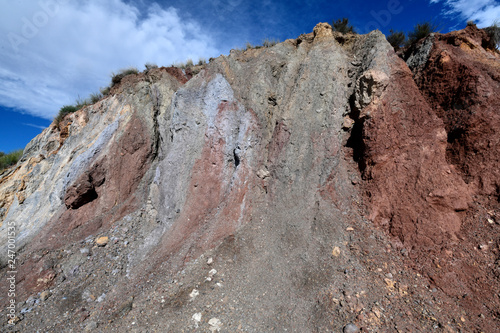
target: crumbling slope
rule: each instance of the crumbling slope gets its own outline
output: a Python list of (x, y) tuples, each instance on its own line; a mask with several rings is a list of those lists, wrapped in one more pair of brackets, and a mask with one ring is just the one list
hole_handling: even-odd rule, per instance
[[(214, 60), (189, 81), (174, 69), (159, 69), (124, 79), (112, 96), (67, 118), (62, 127), (47, 129), (28, 146), (20, 164), (0, 180), (3, 213), (2, 236), (8, 222), (15, 223), (19, 230), (17, 317), (13, 330), (135, 331), (314, 332), (339, 331), (350, 322), (367, 331), (493, 331), (498, 324), (497, 297), (460, 300), (445, 287), (452, 281), (472, 295), (497, 279), (483, 280), (480, 289), (462, 279), (477, 277), (477, 270), (454, 271), (452, 265), (460, 262), (453, 251), (464, 241), (464, 224), (476, 203), (473, 191), (447, 157), (447, 128), (415, 83), (411, 70), (395, 53), (379, 31), (364, 35), (341, 35), (326, 24), (318, 24), (313, 33), (266, 48), (237, 51)], [(0, 300), (3, 305), (9, 301), (3, 289)], [(456, 260), (444, 266), (449, 255)], [(9, 273), (3, 267), (2, 280)]]

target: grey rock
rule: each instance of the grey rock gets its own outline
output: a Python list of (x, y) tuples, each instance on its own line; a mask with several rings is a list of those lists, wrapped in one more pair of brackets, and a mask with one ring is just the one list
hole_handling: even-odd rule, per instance
[(349, 323), (343, 328), (343, 332), (346, 333), (355, 333), (359, 332), (359, 328), (354, 324), (353, 323)]

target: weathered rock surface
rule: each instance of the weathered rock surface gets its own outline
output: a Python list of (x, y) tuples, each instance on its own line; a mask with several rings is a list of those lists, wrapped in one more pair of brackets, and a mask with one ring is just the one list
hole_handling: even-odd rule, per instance
[[(25, 331), (108, 331), (339, 332), (347, 327), (364, 331), (493, 331), (498, 325), (498, 240), (500, 220), (498, 201), (485, 199), (489, 195), (498, 195), (498, 125), (498, 55), (483, 48), (476, 30), (436, 36), (414, 49), (410, 68), (398, 57), (379, 31), (364, 35), (341, 35), (322, 23), (311, 33), (269, 48), (234, 51), (211, 62), (195, 76), (173, 68), (161, 68), (123, 78), (110, 97), (68, 116), (59, 127), (52, 125), (26, 147), (22, 160), (0, 178), (0, 244), (6, 244), (8, 225), (17, 226), (17, 305), (21, 320), (11, 329)], [(465, 98), (459, 92), (463, 71), (444, 76), (442, 55), (446, 48), (452, 68), (466, 68), (468, 87), (477, 94)], [(465, 134), (459, 138), (451, 134), (457, 124), (448, 114), (471, 114), (458, 122)], [(1, 285), (0, 304), (9, 302), (5, 287)], [(476, 251), (471, 245), (487, 234), (494, 238), (483, 239)], [(3, 266), (8, 260), (4, 246), (0, 259)], [(0, 277), (5, 280), (8, 268), (4, 266)], [(489, 270), (481, 274), (477, 262)], [(482, 172), (469, 171), (480, 165)]]

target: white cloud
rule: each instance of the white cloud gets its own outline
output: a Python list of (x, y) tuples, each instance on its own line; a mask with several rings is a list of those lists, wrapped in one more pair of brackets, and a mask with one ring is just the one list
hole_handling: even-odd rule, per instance
[(195, 61), (200, 57), (218, 56), (220, 52), (213, 46), (212, 38), (204, 33), (196, 22), (182, 19), (174, 8), (163, 8), (156, 4), (151, 4), (146, 13), (140, 13), (137, 8), (120, 0), (101, 1), (97, 0), (26, 0), (10, 2), (3, 7), (0, 15), (0, 105), (22, 109), (32, 114), (50, 119), (54, 117), (61, 105), (73, 103), (78, 96), (85, 97), (110, 83), (110, 72), (126, 67), (135, 66), (141, 69), (147, 61), (167, 66), (190, 58)]
[(441, 2), (445, 7), (444, 13), (448, 15), (459, 15), (462, 19), (475, 21), (479, 28), (486, 27), (492, 25), (500, 16), (500, 2), (493, 0), (430, 0), (430, 3), (436, 3)]
[(22, 123), (22, 125), (23, 125), (39, 129), (43, 129), (42, 130), (46, 128), (46, 126), (39, 125), (28, 123)]

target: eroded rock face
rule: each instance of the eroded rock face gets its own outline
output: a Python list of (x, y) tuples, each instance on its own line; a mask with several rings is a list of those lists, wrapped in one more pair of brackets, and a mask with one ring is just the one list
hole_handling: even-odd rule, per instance
[(497, 134), (500, 128), (500, 115), (498, 111), (500, 104), (499, 54), (482, 46), (489, 44), (489, 38), (485, 32), (469, 25), (466, 29), (444, 35), (438, 34), (429, 55), (425, 67), (415, 73), (416, 82), (429, 103), (444, 123), (447, 135), (447, 161), (457, 167), (465, 181), (479, 194), (493, 195), (498, 198), (500, 194), (500, 139)]
[[(475, 203), (462, 174), (447, 156), (449, 149), (447, 124), (420, 91), (407, 64), (397, 56), (379, 31), (364, 35), (341, 35), (322, 23), (311, 33), (269, 48), (234, 51), (213, 61), (195, 76), (180, 70), (160, 68), (125, 78), (113, 90), (114, 95), (67, 117), (60, 128), (50, 127), (28, 145), (22, 161), (0, 179), (2, 234), (10, 221), (18, 226), (19, 257), (18, 296), (24, 318), (16, 325), (26, 330), (101, 329), (129, 330), (134, 325), (161, 331), (191, 331), (216, 329), (251, 332), (276, 331), (340, 331), (350, 323), (366, 330), (433, 330), (436, 323), (449, 330), (475, 326), (479, 317), (467, 311), (497, 304), (499, 300), (460, 302), (444, 286), (453, 282), (461, 292), (470, 293), (476, 287), (463, 281), (472, 270), (437, 272), (424, 264), (437, 263), (463, 238), (464, 219)], [(494, 327), (496, 314), (483, 311), (483, 327)], [(51, 296), (39, 304), (32, 300), (47, 289)], [(418, 64), (433, 58), (433, 48)], [(429, 284), (441, 288), (432, 293), (426, 289)], [(448, 304), (436, 306), (434, 296)], [(43, 318), (34, 319), (34, 306)], [(0, 304), (7, 302), (2, 289)], [(65, 316), (66, 310), (79, 314)]]
[[(495, 323), (483, 323), (474, 318), (482, 318), (484, 312), (490, 313), (497, 306), (499, 290), (497, 280), (499, 276), (499, 255), (497, 250), (500, 233), (494, 222), (499, 220), (500, 140), (500, 115), (498, 111), (500, 107), (500, 82), (499, 78), (500, 60), (498, 52), (488, 48), (490, 44), (488, 34), (472, 25), (463, 30), (444, 34), (436, 34), (433, 39), (432, 48), (425, 50), (426, 60), (423, 66), (417, 67), (411, 66), (415, 80), (422, 94), (444, 125), (443, 142), (446, 146), (446, 160), (457, 172), (467, 185), (467, 189), (473, 196), (468, 209), (463, 211), (459, 234), (459, 240), (442, 243), (440, 254), (433, 260), (440, 263), (438, 270), (434, 269), (437, 265), (423, 259), (422, 255), (414, 254), (414, 265), (422, 267), (430, 277), (431, 281), (470, 313), (475, 326), (485, 330), (495, 330)], [(478, 249), (479, 253), (471, 253), (469, 249)], [(416, 47), (416, 54), (421, 51)]]

